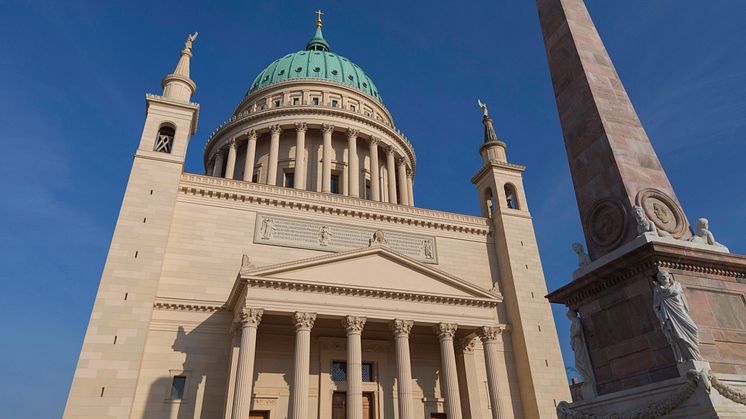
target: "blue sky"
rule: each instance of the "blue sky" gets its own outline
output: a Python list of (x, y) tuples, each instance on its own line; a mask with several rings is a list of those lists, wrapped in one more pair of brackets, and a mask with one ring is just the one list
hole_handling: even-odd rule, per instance
[[(314, 10), (320, 6), (326, 13), (324, 32), (333, 50), (357, 62), (376, 83), (397, 125), (413, 141), (419, 162), (414, 195), (418, 206), (477, 215), (477, 195), (469, 180), (481, 164), (477, 150), (483, 133), (476, 97), (488, 102), (498, 135), (508, 143), (509, 160), (528, 166), (524, 177), (549, 289), (555, 289), (568, 281), (576, 261), (569, 244), (582, 238), (534, 1), (474, 1), (466, 3), (289, 1), (215, 2), (116, 2), (110, 1), (20, 2), (0, 0), (0, 113), (1, 139), (6, 155), (0, 167), (0, 260), (3, 270), (0, 310), (4, 327), (0, 355), (0, 416), (10, 418), (40, 418), (61, 416), (144, 117), (144, 93), (160, 93), (160, 79), (173, 69), (187, 32), (198, 30), (191, 75), (199, 87), (194, 99), (202, 105), (199, 126), (188, 154), (186, 171), (202, 173), (202, 149), (208, 132), (229, 116), (256, 74), (275, 58), (303, 48), (313, 32)], [(622, 2), (587, 0), (593, 17), (689, 219), (707, 215), (718, 240), (737, 253), (746, 253), (744, 218), (746, 211), (746, 141), (746, 8), (732, 0), (629, 0)], [(571, 366), (564, 310), (554, 307), (566, 363)]]

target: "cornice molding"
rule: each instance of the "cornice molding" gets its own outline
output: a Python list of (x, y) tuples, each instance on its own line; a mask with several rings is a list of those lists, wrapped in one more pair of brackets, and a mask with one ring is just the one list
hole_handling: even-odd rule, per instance
[(209, 313), (226, 309), (223, 304), (190, 303), (180, 302), (173, 302), (157, 301), (153, 304), (154, 309), (176, 311), (199, 312), (204, 312)]
[(372, 220), (485, 236), (491, 234), (489, 219), (473, 216), (399, 205), (334, 194), (329, 194), (207, 176), (185, 173), (181, 177), (179, 189), (182, 194), (219, 200), (241, 202), (339, 215)]
[(499, 299), (492, 300), (473, 297), (464, 297), (427, 294), (395, 290), (376, 289), (325, 283), (305, 282), (273, 278), (267, 278), (248, 276), (238, 279), (248, 288), (260, 288), (334, 295), (355, 296), (393, 300), (467, 306), (478, 307), (497, 307)]

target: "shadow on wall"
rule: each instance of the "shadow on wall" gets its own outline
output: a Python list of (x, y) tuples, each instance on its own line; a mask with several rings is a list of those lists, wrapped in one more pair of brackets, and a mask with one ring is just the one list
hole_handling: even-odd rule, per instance
[(162, 376), (153, 381), (149, 389), (142, 419), (186, 419), (222, 417), (224, 408), (231, 343), (231, 316), (217, 311), (187, 333), (182, 325), (178, 327), (176, 337), (171, 347), (174, 353), (185, 353), (184, 362), (180, 365), (164, 361)]

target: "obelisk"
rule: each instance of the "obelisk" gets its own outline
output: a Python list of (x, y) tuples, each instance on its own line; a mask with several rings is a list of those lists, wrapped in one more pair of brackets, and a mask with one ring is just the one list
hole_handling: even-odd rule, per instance
[(646, 134), (585, 6), (583, 0), (536, 0), (568, 158), (581, 219), (590, 256), (594, 260), (638, 236), (631, 208), (636, 205), (642, 206), (649, 219), (660, 229), (665, 231), (675, 238), (690, 238), (689, 225), (671, 185)]

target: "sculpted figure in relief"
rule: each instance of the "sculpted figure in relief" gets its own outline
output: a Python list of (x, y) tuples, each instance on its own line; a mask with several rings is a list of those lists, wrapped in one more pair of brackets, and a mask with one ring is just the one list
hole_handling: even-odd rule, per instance
[(701, 243), (714, 246), (721, 247), (726, 247), (716, 241), (715, 241), (713, 233), (708, 229), (709, 223), (706, 218), (699, 218), (696, 222), (696, 226), (697, 230), (695, 235), (693, 235), (690, 239), (691, 242)]
[(425, 256), (428, 259), (432, 259), (434, 258), (432, 244), (430, 240), (423, 240), (423, 248)]
[(265, 240), (271, 239), (276, 229), (274, 224), (274, 220), (270, 218), (264, 218), (262, 221), (261, 234), (262, 234), (261, 238)]
[(656, 276), (654, 291), (654, 300), (653, 309), (660, 322), (661, 329), (672, 347), (676, 361), (680, 363), (690, 360), (702, 360), (699, 350), (698, 328), (690, 316), (688, 302), (681, 286), (668, 271), (659, 271)]
[(593, 386), (593, 372), (588, 349), (581, 321), (577, 312), (571, 309), (568, 309), (567, 316), (571, 323), (570, 332), (570, 339), (575, 358), (575, 368), (582, 377), (585, 384)]
[(388, 242), (386, 238), (385, 239), (385, 234), (383, 230), (379, 229), (373, 233), (373, 237), (369, 241), (369, 246), (371, 246), (374, 244), (388, 244)]
[(330, 242), (333, 235), (330, 230), (328, 226), (322, 226), (320, 231), (319, 234), (319, 244), (322, 246), (328, 246)]
[(637, 223), (637, 227), (638, 237), (647, 233), (660, 237), (670, 237), (669, 233), (658, 228), (652, 221), (648, 219), (642, 207), (637, 205), (632, 208), (633, 217), (634, 216)]
[(571, 245), (573, 250), (578, 256), (578, 268), (583, 267), (591, 263), (590, 257), (585, 251), (581, 243), (576, 242)]

